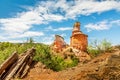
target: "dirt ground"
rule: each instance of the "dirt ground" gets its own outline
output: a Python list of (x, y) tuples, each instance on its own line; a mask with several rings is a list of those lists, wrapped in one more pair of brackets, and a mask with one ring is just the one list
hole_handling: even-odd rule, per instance
[(51, 70), (46, 68), (43, 64), (39, 62), (34, 64), (30, 70), (27, 76), (23, 79), (21, 80), (120, 80), (120, 50), (118, 51), (116, 51), (112, 53), (106, 53), (99, 56), (95, 58), (89, 62), (84, 64), (78, 64), (78, 66), (64, 70), (63, 71), (55, 72)]

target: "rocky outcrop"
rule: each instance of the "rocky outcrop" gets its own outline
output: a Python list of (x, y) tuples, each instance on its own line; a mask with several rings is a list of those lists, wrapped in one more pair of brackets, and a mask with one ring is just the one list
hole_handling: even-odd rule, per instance
[(78, 22), (77, 21), (74, 25), (72, 33), (72, 36), (70, 38), (70, 46), (71, 46), (82, 51), (86, 51), (87, 49), (88, 42), (87, 38), (88, 36), (87, 35), (82, 33), (82, 31), (80, 31), (80, 23)]
[[(120, 78), (120, 51), (115, 51), (117, 52), (110, 53), (106, 53), (99, 56), (90, 61), (90, 62), (82, 64), (81, 63), (77, 66), (72, 68), (69, 68), (65, 70), (58, 72), (49, 71), (47, 68), (44, 72), (44, 68), (41, 72), (41, 67), (33, 68), (33, 71), (31, 68), (31, 70), (27, 77), (24, 79), (22, 80), (119, 80)], [(46, 71), (47, 69), (48, 71), (48, 72)], [(40, 69), (40, 74), (39, 72)]]
[(55, 39), (52, 46), (51, 46), (54, 51), (57, 52), (61, 52), (65, 47), (66, 49), (66, 44), (64, 40), (64, 38), (59, 35), (55, 35)]
[(69, 48), (63, 49), (65, 50), (61, 53), (65, 56), (71, 56), (72, 55), (76, 56), (79, 60), (79, 61), (83, 63), (91, 60), (91, 56), (86, 52), (80, 50), (72, 47), (67, 47)]
[(89, 53), (84, 52), (80, 51), (82, 52), (79, 52), (79, 57), (78, 55), (79, 61), (83, 63), (91, 60), (91, 56), (89, 55), (87, 54)]
[[(76, 22), (74, 25), (71, 37), (70, 38), (70, 47), (72, 47), (82, 51), (86, 51), (87, 50), (88, 40), (87, 39), (88, 35), (82, 33), (82, 31), (80, 29), (80, 22)], [(66, 44), (64, 40), (64, 38), (59, 35), (55, 35), (55, 39), (53, 43), (52, 48), (55, 52), (60, 52), (64, 50), (62, 49), (65, 49), (67, 45)]]
[(112, 53), (114, 54), (108, 53), (104, 54), (101, 56), (97, 58), (96, 58), (84, 66), (84, 70), (81, 71), (83, 72), (79, 72), (79, 75), (78, 73), (75, 77), (74, 75), (74, 80), (119, 80), (120, 78), (120, 55), (117, 54), (120, 54), (120, 52), (116, 52), (118, 53)]

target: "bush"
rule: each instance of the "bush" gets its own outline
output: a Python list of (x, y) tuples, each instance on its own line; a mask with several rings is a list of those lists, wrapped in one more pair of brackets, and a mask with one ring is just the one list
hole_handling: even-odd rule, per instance
[(109, 42), (105, 39), (100, 42), (99, 40), (99, 42), (96, 40), (89, 45), (87, 49), (87, 52), (93, 56), (94, 57), (101, 53), (107, 52), (111, 52), (112, 51), (112, 47), (110, 42)]
[(34, 58), (35, 61), (39, 61), (46, 65), (46, 67), (47, 67), (55, 71), (59, 71), (70, 67), (76, 66), (78, 63), (78, 59), (74, 57), (72, 57), (68, 60), (66, 60), (62, 57), (58, 55), (53, 55), (50, 50), (49, 46), (44, 46), (46, 45), (42, 46), (44, 45), (40, 46), (37, 46), (36, 49), (36, 54)]
[(100, 50), (96, 49), (91, 46), (88, 46), (87, 51), (92, 57), (96, 57), (99, 53), (100, 55)]
[(37, 50), (36, 51), (35, 55), (33, 59), (35, 61), (39, 61), (46, 65), (47, 67), (55, 71), (59, 71), (70, 67), (76, 66), (78, 63), (78, 59), (73, 56), (74, 57), (72, 57), (68, 60), (66, 60), (62, 57), (58, 55), (54, 55), (52, 54), (49, 46), (47, 45), (42, 44), (38, 43), (33, 43), (31, 39), (31, 42), (27, 43), (20, 43), (22, 44), (18, 43), (14, 44), (15, 43), (4, 42), (0, 43), (0, 64), (5, 60), (15, 51), (17, 51), (19, 54), (22, 53), (28, 49), (33, 47)]
[(76, 66), (78, 64), (79, 60), (78, 59), (74, 57), (64, 60), (62, 57), (58, 56), (53, 56), (51, 62), (50, 66), (51, 64), (51, 66), (49, 67), (55, 71), (59, 71), (67, 68)]
[(101, 51), (106, 52), (110, 52), (112, 50), (112, 46), (110, 42), (108, 42), (105, 38), (101, 43)]

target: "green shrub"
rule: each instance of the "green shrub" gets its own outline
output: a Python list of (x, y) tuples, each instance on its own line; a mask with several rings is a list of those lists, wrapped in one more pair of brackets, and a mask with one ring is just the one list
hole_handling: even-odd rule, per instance
[(110, 42), (108, 42), (105, 38), (101, 43), (101, 51), (106, 52), (110, 52), (112, 50), (112, 46)]
[(92, 57), (96, 57), (99, 53), (100, 55), (100, 50), (94, 48), (90, 46), (88, 46), (87, 51)]
[(34, 45), (29, 44), (25, 44), (24, 42), (24, 44), (16, 43), (2, 42), (0, 44), (0, 64), (5, 60), (15, 51), (19, 52), (17, 53), (22, 53), (33, 46)]
[(87, 48), (87, 52), (93, 57), (95, 57), (101, 53), (107, 52), (111, 52), (112, 51), (112, 47), (110, 42), (109, 42), (105, 39), (101, 41), (101, 42), (96, 40), (91, 43)]
[(52, 54), (49, 46), (47, 45), (42, 44), (38, 43), (33, 43), (32, 41), (29, 43), (23, 43), (19, 44), (21, 43), (15, 43), (17, 44), (13, 43), (5, 42), (0, 43), (0, 64), (5, 60), (15, 51), (17, 51), (19, 54), (22, 53), (28, 49), (34, 47), (36, 50), (36, 52), (33, 59), (35, 61), (39, 61), (46, 65), (47, 67), (55, 71), (59, 71), (70, 67), (76, 66), (78, 63), (78, 59), (74, 57), (76, 56), (70, 56), (72, 57), (68, 60), (66, 60), (62, 57), (58, 55), (54, 55)]
[(34, 59), (35, 61), (39, 61), (46, 65), (47, 67), (55, 71), (59, 71), (70, 67), (76, 66), (78, 63), (78, 59), (74, 57), (71, 57), (70, 60), (64, 60), (63, 57), (62, 57), (58, 55), (53, 55), (51, 52), (49, 47), (44, 45), (40, 46), (37, 46), (36, 55), (35, 54)]

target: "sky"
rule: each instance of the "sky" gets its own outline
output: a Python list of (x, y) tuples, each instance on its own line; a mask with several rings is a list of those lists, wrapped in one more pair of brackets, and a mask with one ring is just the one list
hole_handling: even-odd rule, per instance
[(70, 42), (70, 37), (72, 33), (73, 26), (76, 21), (80, 22), (81, 24), (80, 28), (82, 32), (88, 35), (88, 41), (89, 43), (95, 40), (102, 41), (100, 40), (106, 39), (112, 43), (114, 45), (120, 44), (120, 0), (0, 0), (0, 42), (11, 42), (15, 43), (22, 42), (26, 42), (27, 39), (31, 37), (33, 38), (35, 42), (41, 43), (50, 44), (54, 41), (54, 38), (55, 34), (62, 35), (60, 36), (64, 37), (65, 42), (69, 44)]

